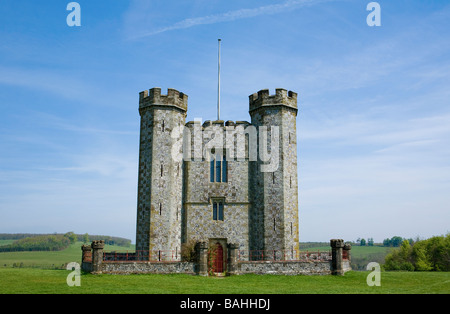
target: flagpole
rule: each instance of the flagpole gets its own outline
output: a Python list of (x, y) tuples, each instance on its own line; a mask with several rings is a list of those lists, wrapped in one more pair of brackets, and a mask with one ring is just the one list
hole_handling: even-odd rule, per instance
[(221, 39), (218, 39), (218, 95), (217, 104), (218, 116), (218, 120), (220, 120), (220, 65), (221, 67), (220, 60), (220, 49)]

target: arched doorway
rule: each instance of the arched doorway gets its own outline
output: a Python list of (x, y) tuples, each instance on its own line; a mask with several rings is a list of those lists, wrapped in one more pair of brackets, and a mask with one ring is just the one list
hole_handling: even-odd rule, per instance
[(215, 245), (214, 253), (213, 254), (213, 258), (212, 269), (214, 273), (220, 273), (224, 272), (224, 264), (223, 251), (223, 247), (218, 241)]

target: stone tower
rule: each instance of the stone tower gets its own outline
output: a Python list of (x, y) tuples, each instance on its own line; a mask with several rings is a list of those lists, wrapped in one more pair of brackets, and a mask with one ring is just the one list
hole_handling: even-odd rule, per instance
[(181, 243), (181, 223), (183, 163), (172, 156), (175, 140), (171, 135), (173, 129), (185, 125), (188, 96), (173, 89), (168, 89), (167, 95), (161, 95), (161, 88), (154, 88), (149, 91), (140, 92), (139, 103), (139, 111), (141, 119), (140, 132), (138, 195), (136, 246), (136, 251), (144, 257), (150, 256), (151, 260), (164, 260), (170, 256), (170, 260), (176, 260), (180, 259)]
[[(297, 164), (296, 122), (297, 112), (297, 94), (283, 89), (276, 89), (275, 95), (269, 95), (269, 90), (263, 90), (249, 96), (249, 111), (251, 118), (251, 123), (257, 127), (259, 136), (258, 145), (259, 158), (250, 166), (252, 193), (252, 211), (250, 215), (252, 220), (251, 241), (250, 247), (255, 250), (265, 249), (265, 251), (276, 250), (283, 251), (285, 259), (289, 259), (290, 254), (294, 257), (299, 248), (298, 237), (298, 197)], [(279, 162), (275, 165), (268, 165), (261, 157), (265, 147), (260, 147), (264, 141), (268, 143), (266, 152)], [(267, 133), (267, 138), (261, 137), (263, 133)]]
[(181, 259), (181, 244), (194, 240), (212, 246), (221, 246), (225, 256), (229, 245), (239, 248), (240, 257), (254, 260), (265, 259), (287, 260), (296, 258), (298, 251), (298, 201), (296, 123), (297, 111), (297, 93), (277, 88), (275, 95), (270, 95), (268, 90), (263, 90), (249, 96), (249, 111), (252, 123), (244, 121), (205, 121), (202, 125), (199, 120), (186, 123), (187, 105), (187, 95), (169, 88), (167, 95), (162, 95), (159, 87), (140, 93), (139, 110), (141, 121), (139, 160), (136, 250), (144, 258), (154, 261), (177, 260)]

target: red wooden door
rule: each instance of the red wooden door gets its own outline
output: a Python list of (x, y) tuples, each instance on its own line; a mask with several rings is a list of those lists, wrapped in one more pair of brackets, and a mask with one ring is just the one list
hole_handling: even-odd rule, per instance
[(222, 245), (219, 243), (217, 243), (216, 246), (214, 259), (213, 264), (213, 271), (219, 273), (223, 272), (223, 249)]

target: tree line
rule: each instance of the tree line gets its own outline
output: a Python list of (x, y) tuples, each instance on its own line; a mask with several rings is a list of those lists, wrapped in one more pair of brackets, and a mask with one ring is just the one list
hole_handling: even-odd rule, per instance
[(385, 258), (384, 269), (389, 270), (424, 271), (450, 271), (450, 232), (445, 236), (435, 236), (425, 240), (419, 240), (412, 244), (407, 240), (403, 240), (400, 248), (388, 254)]
[[(406, 239), (398, 236), (394, 236), (391, 238), (387, 238), (383, 240), (382, 246), (387, 247), (400, 247), (403, 241), (407, 240), (410, 244), (411, 244), (415, 243), (413, 239)], [(363, 238), (359, 238), (356, 240), (356, 244), (362, 246), (376, 246), (374, 245), (380, 246), (380, 244), (375, 244), (373, 238), (368, 238), (367, 241)]]
[(30, 234), (26, 233), (8, 234), (0, 234), (0, 240), (16, 240), (12, 243), (7, 245), (0, 246), (0, 252), (21, 251), (58, 251), (67, 248), (69, 245), (78, 241), (86, 243), (96, 240), (104, 240), (106, 244), (129, 247), (131, 244), (131, 240), (124, 238), (100, 235), (78, 234), (72, 232), (68, 232), (64, 234)]

